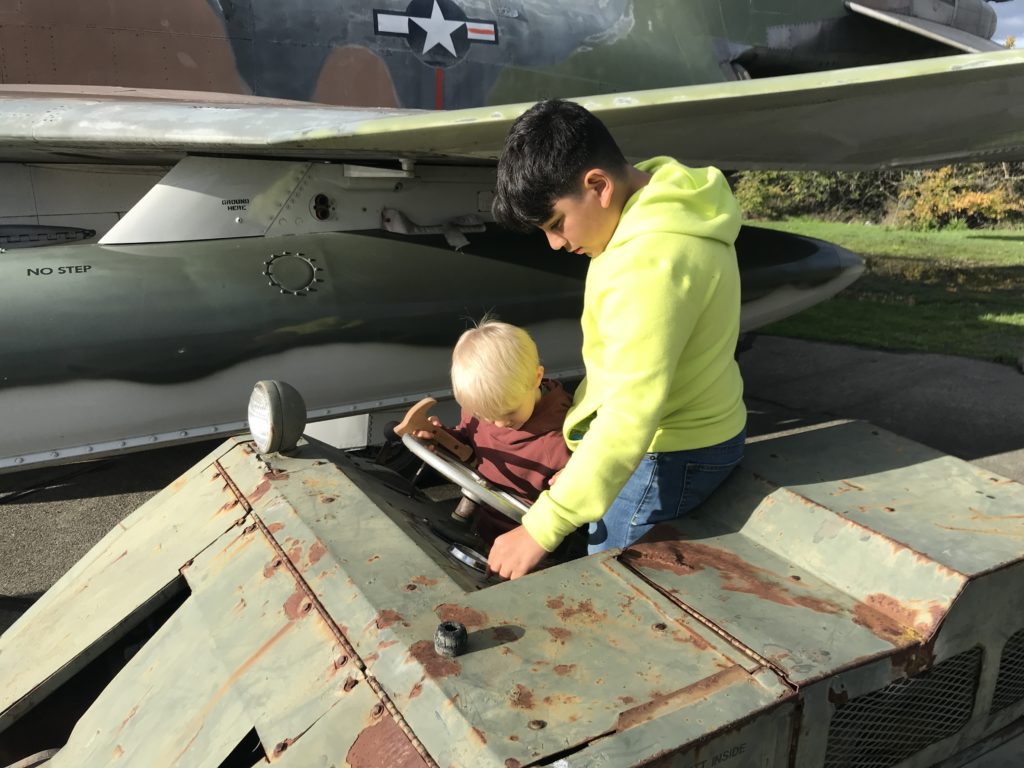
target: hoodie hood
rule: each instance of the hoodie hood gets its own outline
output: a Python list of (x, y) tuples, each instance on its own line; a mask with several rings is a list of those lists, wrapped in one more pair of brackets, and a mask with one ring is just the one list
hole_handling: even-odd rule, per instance
[(631, 196), (624, 206), (619, 223), (607, 247), (622, 245), (636, 235), (656, 231), (669, 232), (716, 240), (729, 245), (734, 243), (741, 227), (741, 212), (722, 172), (714, 167), (690, 168), (669, 157), (662, 156), (649, 159), (636, 165), (637, 169), (652, 174), (650, 182)]

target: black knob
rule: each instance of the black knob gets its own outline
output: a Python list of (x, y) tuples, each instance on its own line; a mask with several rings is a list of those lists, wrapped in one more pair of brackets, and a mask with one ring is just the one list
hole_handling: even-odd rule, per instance
[(435, 633), (435, 652), (439, 655), (447, 658), (451, 658), (460, 655), (465, 651), (468, 641), (467, 630), (462, 623), (454, 621), (444, 621), (439, 624)]

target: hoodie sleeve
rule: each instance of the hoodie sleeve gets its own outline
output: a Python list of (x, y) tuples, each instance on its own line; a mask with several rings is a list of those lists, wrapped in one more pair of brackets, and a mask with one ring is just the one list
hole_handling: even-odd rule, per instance
[(694, 258), (706, 245), (702, 238), (654, 233), (633, 238), (616, 253), (612, 270), (604, 264), (594, 305), (598, 336), (603, 349), (602, 360), (614, 362), (593, 373), (588, 369), (588, 378), (600, 386), (603, 394), (599, 408), (554, 488), (542, 494), (523, 519), (523, 525), (540, 545), (551, 552), (576, 527), (601, 519), (649, 448), (670, 392), (680, 356), (702, 312), (717, 277), (707, 258)]

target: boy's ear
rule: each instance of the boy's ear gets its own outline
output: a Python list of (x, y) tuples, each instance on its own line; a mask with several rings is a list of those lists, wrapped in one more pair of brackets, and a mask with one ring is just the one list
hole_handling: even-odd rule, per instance
[(535, 385), (534, 386), (535, 388), (539, 386), (543, 378), (544, 374), (544, 369), (543, 365), (539, 365), (537, 369)]
[(600, 168), (595, 168), (588, 171), (584, 176), (583, 182), (585, 191), (592, 191), (597, 195), (600, 203), (603, 208), (607, 208), (611, 205), (614, 194), (614, 180), (607, 172)]

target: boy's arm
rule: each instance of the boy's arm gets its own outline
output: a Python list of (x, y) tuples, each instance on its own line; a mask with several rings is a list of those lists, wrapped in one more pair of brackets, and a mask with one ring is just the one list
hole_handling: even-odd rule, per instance
[(604, 349), (605, 369), (587, 379), (601, 385), (602, 395), (597, 413), (554, 487), (540, 496), (522, 523), (536, 543), (551, 552), (573, 529), (602, 517), (642, 459), (657, 430), (682, 352), (706, 303), (716, 277), (703, 271), (681, 250), (695, 244), (692, 238), (680, 237), (675, 244), (678, 252), (666, 254), (664, 238), (652, 237), (631, 241), (629, 257), (616, 260), (626, 266), (601, 282), (606, 287), (597, 298), (597, 327)]

